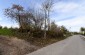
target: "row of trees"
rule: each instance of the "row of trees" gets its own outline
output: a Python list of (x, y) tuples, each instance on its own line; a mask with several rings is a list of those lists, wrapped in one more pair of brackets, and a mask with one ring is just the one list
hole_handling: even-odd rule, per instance
[(43, 8), (39, 8), (42, 10), (37, 9), (39, 10), (34, 9), (30, 9), (30, 8), (26, 10), (24, 9), (25, 8), (20, 5), (17, 5), (15, 4), (11, 6), (13, 7), (5, 9), (5, 14), (6, 16), (11, 18), (12, 20), (16, 20), (16, 21), (19, 25), (20, 29), (19, 27), (19, 31), (23, 33), (24, 32), (32, 34), (31, 35), (35, 34), (33, 35), (37, 34), (38, 35), (42, 34), (42, 37), (43, 35), (46, 40), (46, 36), (64, 36), (64, 34), (65, 34), (69, 31), (63, 26), (60, 27), (55, 24), (55, 22), (51, 22), (50, 17), (50, 13), (54, 3), (53, 4), (53, 0), (46, 0), (42, 3), (41, 7)]

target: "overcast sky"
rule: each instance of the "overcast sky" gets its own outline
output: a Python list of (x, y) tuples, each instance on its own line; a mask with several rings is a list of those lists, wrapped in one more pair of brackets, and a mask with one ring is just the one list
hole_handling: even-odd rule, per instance
[[(59, 26), (63, 25), (68, 29), (71, 31), (79, 31), (80, 27), (85, 27), (85, 0), (65, 0), (57, 2), (56, 1), (58, 0), (55, 0), (55, 3), (53, 7), (52, 12), (50, 18), (51, 16), (51, 20), (55, 20), (56, 24), (60, 25)], [(19, 4), (25, 7), (25, 8), (29, 8), (29, 7), (33, 8), (33, 7), (37, 8), (40, 7), (40, 6), (43, 1), (44, 0), (0, 0), (0, 25), (5, 26), (12, 27), (10, 26), (15, 27), (19, 25), (15, 23), (17, 22), (13, 21), (12, 23), (12, 20), (11, 20), (6, 17), (5, 17), (4, 13), (4, 9), (7, 8), (11, 7), (12, 4)]]

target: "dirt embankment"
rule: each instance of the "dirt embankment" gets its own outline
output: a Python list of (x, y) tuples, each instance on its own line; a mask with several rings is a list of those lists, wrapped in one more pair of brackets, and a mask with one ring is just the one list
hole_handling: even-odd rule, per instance
[(3, 55), (24, 55), (38, 49), (39, 47), (32, 45), (24, 40), (23, 40), (16, 38), (11, 38), (3, 36), (0, 36), (0, 54)]

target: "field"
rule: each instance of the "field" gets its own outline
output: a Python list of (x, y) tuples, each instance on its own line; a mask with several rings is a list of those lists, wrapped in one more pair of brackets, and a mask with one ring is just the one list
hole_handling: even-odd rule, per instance
[(9, 36), (13, 35), (13, 31), (10, 29), (0, 29), (0, 35), (5, 35)]

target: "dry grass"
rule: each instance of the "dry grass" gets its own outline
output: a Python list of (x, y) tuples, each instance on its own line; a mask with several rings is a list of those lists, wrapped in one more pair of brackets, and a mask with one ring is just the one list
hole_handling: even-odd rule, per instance
[(62, 39), (52, 38), (45, 38), (47, 39), (41, 38), (30, 38), (29, 37), (28, 42), (32, 43), (32, 44), (40, 47), (41, 48), (49, 45), (56, 42), (61, 40)]
[(23, 40), (16, 38), (12, 37), (12, 38), (1, 36), (0, 37), (0, 50), (2, 55), (23, 55), (31, 52), (37, 49), (38, 49), (38, 47), (33, 45), (32, 45), (24, 40)]

